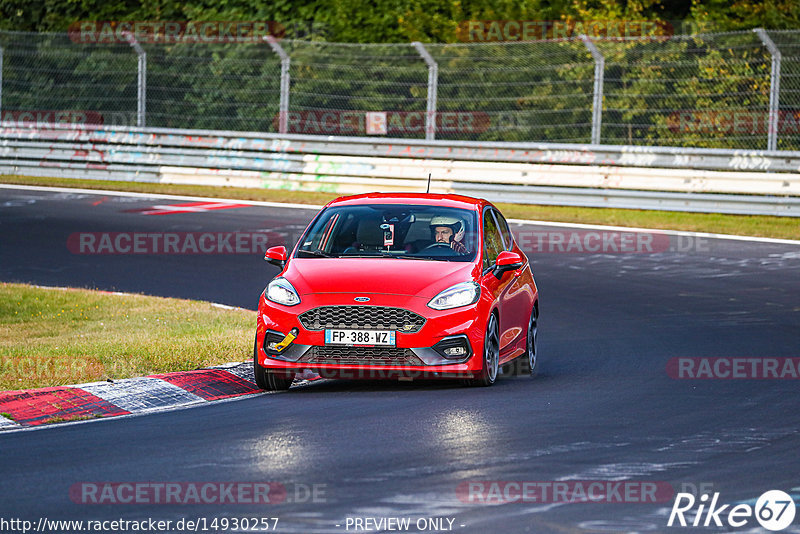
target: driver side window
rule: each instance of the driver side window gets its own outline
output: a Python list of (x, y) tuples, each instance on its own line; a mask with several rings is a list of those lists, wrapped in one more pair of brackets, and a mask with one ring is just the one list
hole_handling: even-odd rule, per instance
[(513, 247), (513, 236), (510, 231), (507, 222), (503, 216), (499, 211), (493, 211), (498, 225), (505, 245), (505, 250), (510, 251)]
[(483, 215), (484, 238), (483, 259), (483, 270), (487, 269), (494, 264), (499, 254), (504, 250), (504, 246), (501, 234), (492, 215), (491, 210), (487, 209)]

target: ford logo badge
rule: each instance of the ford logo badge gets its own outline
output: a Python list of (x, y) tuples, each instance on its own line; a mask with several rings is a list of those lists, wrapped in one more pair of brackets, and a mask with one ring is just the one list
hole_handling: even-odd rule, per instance
[(370, 301), (370, 298), (368, 297), (355, 297), (354, 300), (358, 302), (366, 302)]

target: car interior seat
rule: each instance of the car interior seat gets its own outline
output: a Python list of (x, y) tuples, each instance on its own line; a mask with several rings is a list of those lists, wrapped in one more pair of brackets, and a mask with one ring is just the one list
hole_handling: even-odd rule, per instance
[(367, 218), (359, 221), (356, 233), (356, 241), (342, 253), (345, 254), (352, 254), (356, 252), (371, 251), (378, 251), (382, 249), (383, 245), (383, 230), (379, 227), (384, 222), (379, 218)]

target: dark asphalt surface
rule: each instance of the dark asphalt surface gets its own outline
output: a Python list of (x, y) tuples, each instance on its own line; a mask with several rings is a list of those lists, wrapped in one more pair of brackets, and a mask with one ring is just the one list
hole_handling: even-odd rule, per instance
[[(0, 518), (81, 520), (279, 517), (277, 532), (347, 532), (346, 517), (451, 518), (455, 532), (765, 532), (752, 517), (745, 528), (667, 528), (672, 499), (657, 503), (514, 503), (490, 505), (460, 501), (456, 488), (466, 481), (549, 481), (620, 480), (669, 482), (675, 490), (703, 485), (720, 494), (720, 503), (748, 502), (770, 489), (786, 490), (800, 503), (800, 394), (797, 380), (675, 380), (666, 373), (667, 360), (676, 356), (800, 357), (800, 246), (701, 238), (689, 250), (639, 254), (530, 253), (541, 301), (539, 377), (505, 378), (489, 389), (471, 389), (447, 383), (387, 383), (322, 380), (290, 391), (177, 411), (27, 431), (0, 433)], [(0, 189), (0, 281), (88, 287), (208, 300), (254, 309), (260, 292), (276, 271), (257, 254), (153, 255), (77, 255), (67, 248), (69, 235), (82, 232), (270, 232), (292, 242), (315, 212), (306, 210), (254, 207), (154, 216), (128, 211), (176, 201)], [(68, 490), (79, 482), (280, 482), (288, 488), (290, 502), (271, 505), (93, 505), (73, 503)], [(518, 236), (543, 229), (514, 224)], [(312, 486), (322, 493), (309, 500), (304, 490)], [(799, 516), (785, 532), (800, 532)]]

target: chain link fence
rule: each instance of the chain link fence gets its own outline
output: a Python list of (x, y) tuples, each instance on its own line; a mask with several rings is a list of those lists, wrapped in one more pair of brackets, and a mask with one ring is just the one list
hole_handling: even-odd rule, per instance
[(458, 140), (621, 144), (625, 145), (800, 150), (800, 30), (796, 31), (757, 31), (647, 38), (441, 44), (350, 44), (286, 39), (272, 42), (228, 43), (152, 43), (120, 42), (93, 45), (75, 41), (69, 34), (0, 33), (0, 117), (6, 122), (79, 122), (118, 126), (143, 126), (171, 128)]

